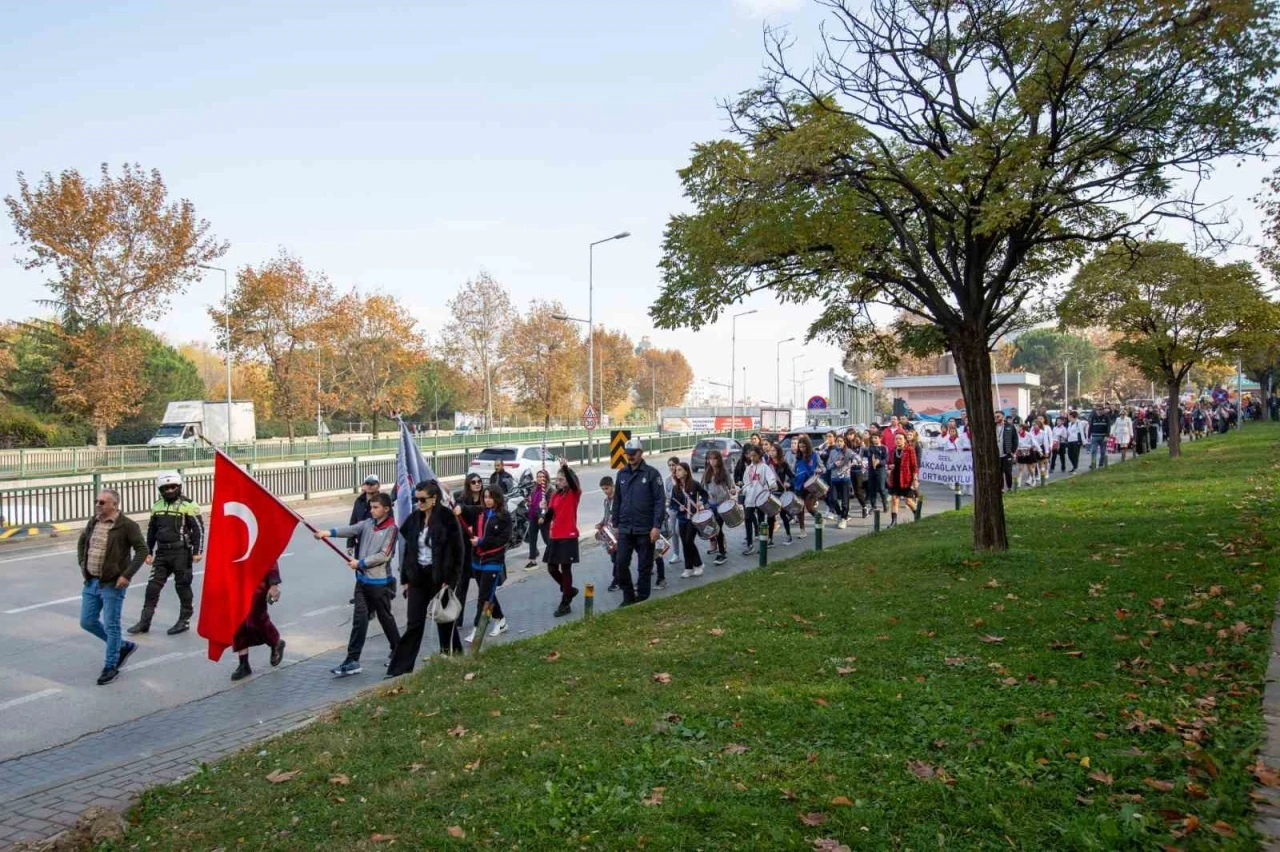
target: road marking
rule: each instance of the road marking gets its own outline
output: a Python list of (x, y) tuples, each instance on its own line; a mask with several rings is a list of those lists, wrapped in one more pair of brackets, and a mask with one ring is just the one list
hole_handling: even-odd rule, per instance
[(73, 553), (77, 551), (70, 549), (61, 549), (63, 550), (47, 551), (32, 555), (11, 558), (0, 560), (0, 564), (6, 564), (37, 559), (42, 559), (67, 553)]
[(196, 651), (194, 652), (174, 652), (156, 657), (142, 660), (136, 663), (127, 666), (127, 670), (132, 671), (144, 668), (166, 662), (193, 657), (206, 655), (206, 651)]
[(302, 618), (308, 618), (317, 616), (331, 612), (347, 609), (350, 604), (339, 604), (303, 613)]
[(299, 624), (299, 622), (295, 621), (287, 623), (278, 625), (277, 630), (283, 630), (295, 626)]
[(58, 694), (63, 690), (56, 688), (50, 688), (2, 703), (0, 703), (0, 711), (6, 710), (47, 697)]
[(82, 596), (78, 595), (77, 596), (54, 600), (31, 605), (23, 607), (5, 610), (3, 614), (18, 614), (46, 607), (80, 600)]
[(289, 557), (295, 554), (291, 551), (287, 551), (281, 555), (281, 558)]

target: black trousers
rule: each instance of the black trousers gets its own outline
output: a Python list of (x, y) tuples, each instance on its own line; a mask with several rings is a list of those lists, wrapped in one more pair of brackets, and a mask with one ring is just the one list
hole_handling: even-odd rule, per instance
[(754, 507), (746, 506), (745, 511), (746, 543), (748, 547), (755, 545), (757, 537), (761, 530), (763, 513), (758, 509)]
[[(413, 672), (427, 625), (426, 614), (427, 606), (437, 593), (416, 585), (406, 586), (407, 593), (407, 612), (406, 627), (395, 649), (387, 673), (394, 676)], [(462, 653), (463, 649), (458, 629), (460, 619), (448, 624), (436, 624), (442, 654)]]
[(1005, 490), (1011, 490), (1013, 486), (1013, 478), (1014, 460), (1012, 456), (1001, 456), (1001, 468), (1004, 481), (1004, 486)]
[(1067, 445), (1060, 442), (1052, 451), (1050, 459), (1050, 472), (1054, 471), (1055, 467), (1060, 464), (1062, 471), (1066, 471), (1067, 460), (1066, 456), (1067, 452)]
[(543, 523), (539, 524), (531, 521), (526, 536), (526, 541), (529, 545), (529, 560), (533, 561), (537, 559), (539, 555), (538, 542), (540, 536), (544, 547), (549, 546), (549, 523)]
[(476, 575), (478, 588), (477, 607), (477, 623), (480, 614), (483, 610), (486, 603), (492, 599), (493, 607), (491, 613), (492, 618), (499, 619), (505, 618), (502, 609), (495, 592), (499, 588), (502, 570), (481, 570)]
[(851, 484), (851, 480), (836, 480), (832, 479), (830, 492), (833, 496), (831, 502), (831, 508), (840, 519), (847, 520), (849, 509)]
[[(654, 559), (654, 544), (650, 540), (648, 532), (637, 533), (619, 532), (615, 570), (615, 581), (619, 586), (626, 601), (646, 600), (650, 596)], [(633, 554), (637, 560), (638, 574), (638, 583), (633, 583), (631, 573), (631, 563)]]
[(1071, 442), (1067, 444), (1067, 452), (1071, 465), (1072, 472), (1078, 469), (1082, 444), (1081, 442)]
[(866, 507), (867, 501), (866, 474), (861, 472), (855, 472), (852, 477), (852, 483), (853, 495), (861, 507)]
[(184, 546), (172, 547), (159, 546), (154, 555), (151, 574), (145, 592), (143, 612), (145, 617), (153, 613), (158, 603), (160, 595), (170, 575), (174, 577), (176, 590), (180, 605), (179, 620), (189, 620), (194, 613), (192, 586), (193, 579), (192, 556), (190, 549)]
[(356, 582), (352, 625), (347, 652), (347, 661), (359, 661), (366, 638), (371, 612), (375, 615), (394, 654), (400, 641), (400, 634), (391, 610), (392, 590), (391, 586), (362, 583)]

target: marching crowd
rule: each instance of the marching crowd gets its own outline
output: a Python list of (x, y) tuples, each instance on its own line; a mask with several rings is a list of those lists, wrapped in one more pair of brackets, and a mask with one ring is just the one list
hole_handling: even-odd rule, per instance
[[(774, 543), (779, 526), (784, 547), (806, 537), (809, 520), (834, 516), (837, 528), (846, 528), (855, 502), (864, 519), (870, 511), (889, 511), (891, 527), (898, 524), (901, 508), (921, 517), (920, 461), (927, 442), (905, 419), (895, 416), (885, 426), (826, 431), (816, 448), (808, 433), (796, 433), (789, 448), (755, 432), (731, 466), (720, 450), (709, 450), (701, 477), (678, 456), (667, 459), (665, 475), (646, 461), (642, 441), (634, 437), (625, 444), (626, 466), (599, 482), (603, 500), (595, 535), (614, 567), (610, 591), (621, 591), (623, 608), (648, 600), (656, 576), (656, 589), (667, 588), (666, 566), (682, 564), (681, 579), (704, 574), (703, 552), (717, 567), (727, 562), (729, 530), (744, 530), (743, 556)], [(499, 460), (488, 482), (472, 472), (455, 495), (431, 479), (414, 486), (414, 510), (398, 528), (393, 518), (393, 502), (374, 475), (366, 478), (347, 525), (314, 532), (316, 539), (346, 539), (349, 566), (356, 574), (352, 623), (345, 660), (331, 672), (340, 677), (358, 674), (370, 617), (376, 617), (391, 648), (385, 675), (392, 678), (413, 671), (429, 621), (436, 625), (441, 653), (460, 654), (491, 621), (490, 637), (510, 630), (497, 593), (507, 576), (506, 555), (514, 529), (506, 498), (516, 484)], [(98, 684), (111, 683), (138, 646), (123, 636), (120, 619), (126, 587), (144, 563), (152, 567), (140, 620), (126, 631), (134, 635), (148, 633), (161, 590), (173, 575), (180, 604), (179, 619), (167, 632), (171, 635), (187, 631), (192, 613), (192, 565), (202, 559), (205, 535), (198, 505), (182, 494), (180, 476), (167, 472), (157, 478), (158, 493), (145, 536), (137, 523), (120, 512), (120, 495), (110, 487), (99, 493), (95, 513), (78, 540), (78, 560), (83, 577), (80, 626), (106, 643), (106, 656)], [(1233, 404), (1204, 402), (1183, 408), (1170, 417), (1161, 408), (1096, 408), (1085, 415), (1072, 410), (1056, 417), (1034, 410), (1023, 418), (994, 413), (1004, 487), (1043, 485), (1055, 470), (1075, 475), (1087, 448), (1090, 469), (1107, 465), (1108, 451), (1139, 455), (1154, 450), (1173, 424), (1191, 441), (1231, 428), (1241, 413)], [(539, 552), (559, 595), (554, 617), (568, 616), (579, 593), (572, 574), (580, 559), (578, 517), (583, 487), (567, 460), (559, 458), (556, 472), (538, 471), (528, 503), (528, 570), (537, 570)], [(249, 648), (266, 645), (272, 667), (281, 663), (285, 646), (267, 611), (280, 597), (280, 574), (275, 566), (256, 588), (250, 610), (232, 645), (240, 660), (233, 681), (250, 675)], [(936, 450), (962, 452), (972, 449), (968, 418), (946, 422), (944, 433), (928, 442)], [(474, 582), (477, 607), (469, 630), (462, 636), (462, 610)], [(407, 604), (406, 628), (401, 632), (391, 609), (398, 585)], [(1280, 397), (1273, 397), (1268, 414), (1280, 419)], [(1262, 417), (1260, 406), (1244, 416)]]

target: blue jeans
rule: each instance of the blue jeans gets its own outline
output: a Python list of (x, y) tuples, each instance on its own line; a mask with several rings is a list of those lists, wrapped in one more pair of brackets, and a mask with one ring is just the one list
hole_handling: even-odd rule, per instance
[(1091, 467), (1106, 467), (1108, 462), (1107, 455), (1107, 436), (1101, 437), (1091, 437), (1090, 444), (1090, 453)]
[(81, 605), (80, 626), (106, 643), (104, 668), (112, 668), (117, 665), (120, 649), (122, 645), (121, 614), (127, 588), (117, 588), (112, 584), (101, 586), (98, 579), (94, 578), (85, 583), (82, 590)]

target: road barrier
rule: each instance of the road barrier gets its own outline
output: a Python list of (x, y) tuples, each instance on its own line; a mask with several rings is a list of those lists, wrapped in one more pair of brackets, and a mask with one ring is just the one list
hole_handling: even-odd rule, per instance
[[(153, 472), (135, 475), (94, 473), (91, 478), (82, 477), (73, 482), (0, 489), (0, 523), (6, 528), (56, 524), (87, 520), (93, 513), (96, 494), (106, 486), (120, 492), (122, 510), (127, 514), (147, 513), (157, 498)], [(265, 464), (246, 463), (247, 470), (272, 493), (283, 499), (301, 499), (357, 492), (366, 475), (377, 475), (384, 484), (395, 480), (395, 454), (384, 454), (333, 459), (306, 459)], [(546, 442), (548, 451), (578, 464), (604, 460), (605, 447), (600, 439), (590, 442), (584, 438)], [(440, 479), (461, 478), (471, 466), (472, 449), (441, 451), (423, 450), (425, 456)], [(210, 463), (195, 469), (174, 465), (182, 474), (184, 493), (203, 507), (212, 502), (213, 471)], [(647, 438), (646, 450), (655, 455), (690, 448), (705, 434), (689, 434)]]
[[(24, 479), (62, 475), (104, 473), (153, 468), (189, 467), (212, 462), (212, 452), (206, 445), (182, 446), (123, 445), (100, 448), (94, 446), (0, 450), (0, 479)], [(223, 447), (228, 454), (243, 464), (345, 457), (396, 451), (399, 439), (398, 432), (389, 432), (385, 438), (328, 438), (273, 439)], [(494, 445), (525, 444), (556, 443), (587, 438), (584, 429), (526, 430), (507, 432), (452, 434), (419, 437), (419, 444), (425, 453), (453, 449), (471, 449)], [(656, 432), (656, 425), (634, 426), (636, 432)]]

